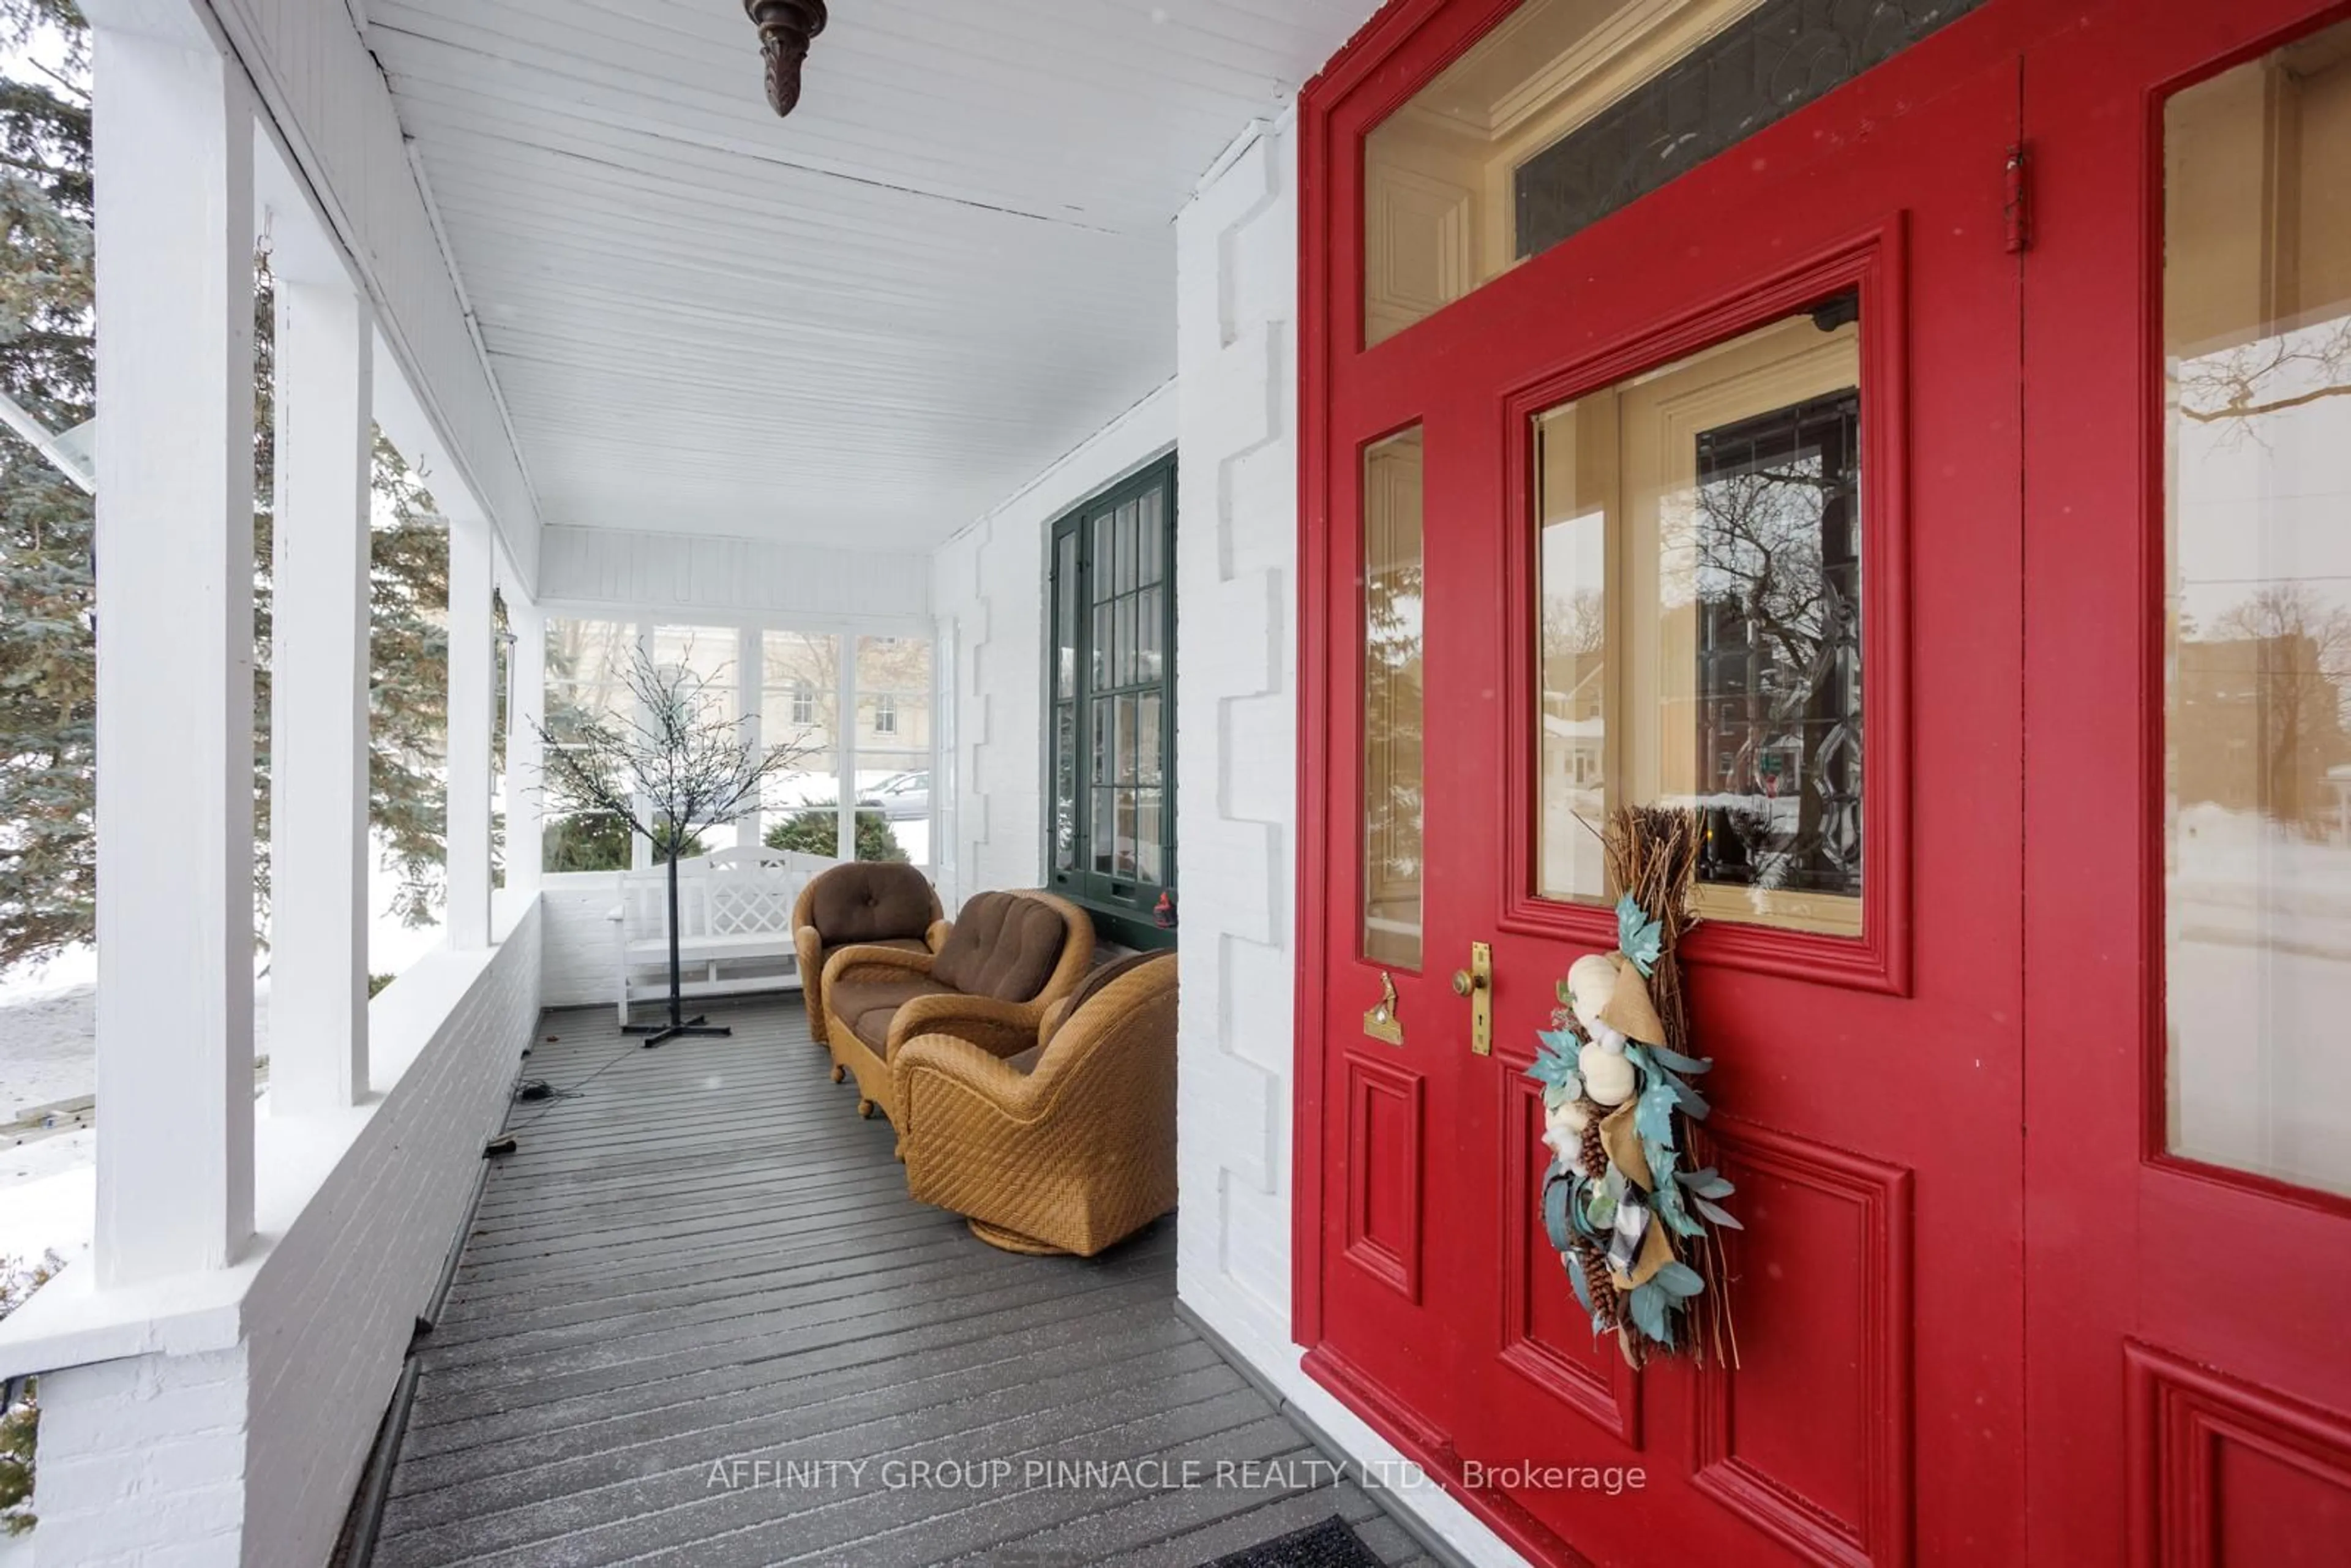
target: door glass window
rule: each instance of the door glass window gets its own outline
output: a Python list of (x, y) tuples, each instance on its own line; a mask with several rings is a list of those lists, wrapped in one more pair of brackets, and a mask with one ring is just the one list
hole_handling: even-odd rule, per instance
[(1417, 426), (1371, 445), (1365, 452), (1364, 476), (1364, 829), (1363, 941), (1364, 956), (1374, 961), (1417, 970), (1422, 954), (1423, 740), (1423, 440)]
[(1981, 0), (1527, 0), (1370, 133), (1364, 148), (1364, 340), (1375, 344), (1831, 90), (1979, 5)]
[(2351, 24), (2341, 24), (2179, 93), (2166, 104), (2164, 301), (2167, 396), (2165, 864), (2168, 1145), (2176, 1154), (2339, 1192), (2351, 1192), (2351, 1059), (2342, 1020), (2351, 1013)]
[(1846, 936), (1862, 931), (1863, 737), (1859, 309), (1851, 295), (1538, 415), (1535, 425), (1540, 541), (1538, 893), (1556, 901), (1609, 901), (1599, 830), (1619, 803), (1661, 801), (1698, 808), (1705, 831), (1696, 904), (1703, 916)]

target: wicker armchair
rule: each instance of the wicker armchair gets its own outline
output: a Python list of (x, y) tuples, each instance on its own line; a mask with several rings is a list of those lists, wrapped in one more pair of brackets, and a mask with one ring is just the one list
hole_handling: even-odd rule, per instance
[(910, 864), (893, 862), (854, 862), (837, 865), (815, 876), (802, 889), (792, 910), (791, 925), (803, 997), (813, 1038), (821, 1044), (827, 1037), (821, 993), (824, 967), (833, 954), (851, 945), (875, 945), (935, 954), (949, 930), (936, 892), (926, 877)]
[(888, 1061), (905, 1040), (927, 1033), (953, 1033), (996, 1055), (1012, 1055), (1030, 1045), (1048, 1009), (1076, 988), (1090, 968), (1095, 942), (1090, 918), (1074, 904), (1040, 890), (978, 894), (967, 903), (935, 953), (871, 945), (843, 948), (827, 959), (821, 981), (827, 1040), (835, 1064), (835, 1082), (849, 1073), (858, 1080), (860, 1115), (870, 1117), (878, 1111), (896, 1121), (896, 1096)]
[(892, 1056), (901, 1111), (900, 1137), (912, 1197), (966, 1215), (975, 1236), (1007, 1250), (1092, 1256), (1173, 1209), (1176, 1202), (1176, 958), (1158, 953), (1111, 965), (1048, 1017), (1031, 1051), (1007, 1061), (959, 1039), (936, 1034), (909, 1040)]

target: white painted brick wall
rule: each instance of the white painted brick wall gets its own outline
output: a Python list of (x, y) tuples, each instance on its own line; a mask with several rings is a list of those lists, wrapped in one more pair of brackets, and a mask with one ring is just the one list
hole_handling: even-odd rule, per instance
[(541, 897), (543, 935), (542, 1004), (549, 1008), (613, 1004), (616, 993), (611, 923), (606, 917), (619, 901), (616, 874), (611, 873), (551, 874), (544, 878)]
[[(34, 1561), (47, 1568), (173, 1563), (303, 1568), (327, 1560), (394, 1384), (416, 1318), (427, 1305), (479, 1173), (482, 1145), (503, 1121), (520, 1057), (539, 1016), (542, 926), (534, 908), (470, 978), (450, 981), (446, 1015), (410, 1062), (378, 1064), (375, 1103), (329, 1175), (272, 1244), (246, 1295), (240, 1343), (196, 1354), (158, 1353), (52, 1373), (43, 1379)], [(468, 962), (472, 956), (442, 954), (425, 962)], [(421, 969), (408, 977), (431, 986), (435, 977)], [(377, 1008), (401, 1006), (396, 988)]]
[(1046, 528), (1075, 505), (1163, 455), (1176, 444), (1177, 412), (1172, 382), (1122, 415), (1018, 494), (951, 539), (933, 558), (931, 608), (942, 624), (953, 621), (958, 640), (955, 777), (957, 797), (956, 863), (960, 885), (940, 889), (951, 910), (975, 891), (1037, 885), (1041, 878), (1043, 804), (1041, 719)]
[[(1224, 164), (1177, 220), (1179, 341), (1178, 825), (1185, 967), (1179, 1018), (1179, 1295), (1358, 1460), (1395, 1463), (1401, 1456), (1300, 1370), (1301, 1349), (1290, 1339), (1291, 1082), (1293, 1074), (1297, 688), (1296, 145), (1287, 117)], [(1405, 1500), (1471, 1562), (1499, 1566), (1521, 1559), (1434, 1484), (1414, 1490)]]

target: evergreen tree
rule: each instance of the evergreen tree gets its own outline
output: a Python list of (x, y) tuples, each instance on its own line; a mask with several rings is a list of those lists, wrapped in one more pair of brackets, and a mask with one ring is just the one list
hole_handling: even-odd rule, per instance
[[(91, 500), (13, 432), (0, 431), (0, 967), (50, 957), (93, 936), (95, 697), (93, 512)], [(95, 414), (90, 151), (87, 27), (71, 0), (0, 0), (0, 44), (19, 52), (37, 39), (63, 57), (51, 79), (0, 78), (0, 386), (51, 431), (64, 432)], [(400, 880), (393, 910), (410, 925), (430, 924), (441, 901), (446, 800), (441, 778), (445, 716), (447, 534), (423, 481), (379, 434), (374, 447), (370, 781), (371, 825), (387, 866)], [(272, 320), (266, 256), (256, 271), (256, 892), (257, 915), (266, 903)]]
[[(94, 888), (90, 825), (95, 715), (91, 500), (11, 432), (0, 432), (0, 962), (46, 956), (89, 937)], [(94, 414), (89, 103), (69, 88), (0, 79), (0, 387), (53, 432), (78, 426)], [(20, 47), (43, 26), (63, 33), (78, 49), (84, 34), (69, 0), (0, 0), (0, 41)]]

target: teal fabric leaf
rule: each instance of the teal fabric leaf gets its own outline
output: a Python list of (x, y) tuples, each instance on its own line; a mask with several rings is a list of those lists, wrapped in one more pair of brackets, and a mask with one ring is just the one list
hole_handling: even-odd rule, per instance
[(1635, 1108), (1635, 1127), (1644, 1142), (1670, 1149), (1675, 1147), (1672, 1117), (1678, 1099), (1672, 1082), (1659, 1075), (1654, 1078), (1642, 1092)]
[(1710, 1166), (1698, 1171), (1679, 1174), (1677, 1181), (1698, 1197), (1718, 1199), (1730, 1196), (1736, 1191), (1735, 1186)]
[(1704, 1280), (1693, 1270), (1677, 1260), (1665, 1264), (1653, 1278), (1653, 1282), (1667, 1294), (1678, 1299), (1696, 1297), (1704, 1291)]
[(1670, 1298), (1653, 1280), (1632, 1291), (1629, 1300), (1630, 1311), (1636, 1327), (1648, 1337), (1668, 1346), (1673, 1343), (1668, 1312)]
[(1687, 1074), (1702, 1073), (1711, 1070), (1712, 1059), (1693, 1058), (1653, 1043), (1648, 1048), (1650, 1056), (1661, 1066), (1677, 1072)]
[(1683, 1110), (1696, 1119), (1703, 1120), (1708, 1115), (1710, 1109), (1708, 1103), (1696, 1091), (1677, 1077), (1667, 1075), (1666, 1080)]
[(1718, 1226), (1735, 1230), (1744, 1229), (1740, 1222), (1727, 1211), (1704, 1198), (1694, 1198), (1693, 1202), (1699, 1214)]
[(1571, 1050), (1564, 1050), (1550, 1043), (1558, 1036), (1545, 1035), (1538, 1037), (1544, 1041), (1535, 1059), (1524, 1071), (1526, 1076), (1540, 1082), (1573, 1088), (1573, 1093), (1580, 1095), (1582, 1091), (1575, 1056)]
[(1623, 1174), (1612, 1165), (1601, 1181), (1588, 1185), (1584, 1201), (1586, 1222), (1595, 1236), (1605, 1236), (1613, 1226), (1624, 1183)]
[(1616, 909), (1619, 929), (1619, 948), (1645, 978), (1651, 976), (1661, 953), (1662, 936), (1660, 923), (1648, 917), (1629, 893), (1621, 895)]
[(1675, 1233), (1693, 1239), (1704, 1234), (1703, 1227), (1687, 1213), (1684, 1206), (1682, 1194), (1677, 1183), (1663, 1182), (1652, 1195), (1652, 1203)]
[(1554, 1249), (1566, 1253), (1573, 1248), (1575, 1237), (1569, 1217), (1569, 1204), (1573, 1195), (1571, 1182), (1562, 1179), (1547, 1182), (1542, 1193), (1542, 1215), (1548, 1239)]

